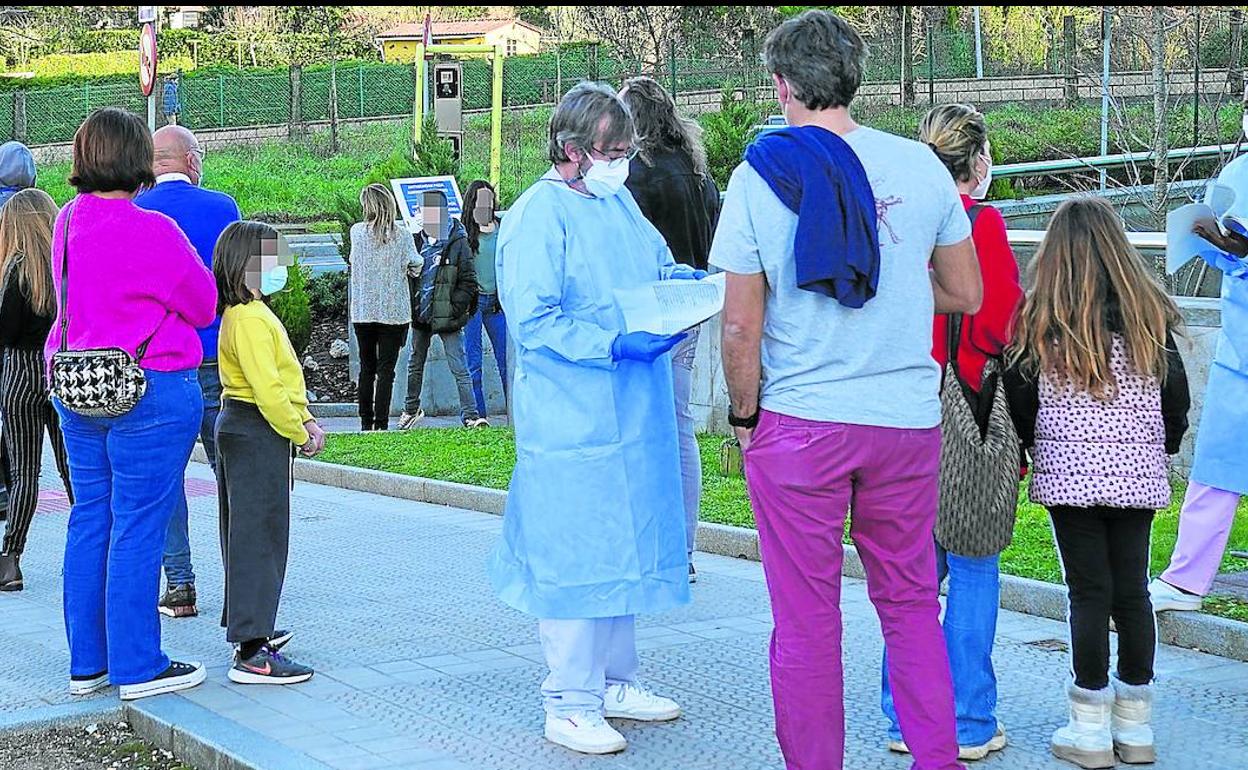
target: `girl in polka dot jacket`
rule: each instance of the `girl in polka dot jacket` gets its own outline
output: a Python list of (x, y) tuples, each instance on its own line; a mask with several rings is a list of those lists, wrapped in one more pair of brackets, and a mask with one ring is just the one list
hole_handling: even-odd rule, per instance
[[(1127, 238), (1121, 221), (1109, 204), (1097, 197), (1069, 200), (1057, 210), (1034, 259), (1028, 296), (1018, 312), (1005, 380), (1018, 433), (1032, 457), (1031, 500), (1048, 508), (1068, 588), (1074, 682), (1069, 685), (1070, 721), (1052, 736), (1052, 753), (1085, 768), (1113, 768), (1116, 758), (1128, 763), (1153, 762), (1155, 754), (1150, 723), (1156, 631), (1147, 588), (1151, 521), (1156, 510), (1170, 505), (1169, 455), (1177, 453), (1187, 427), (1188, 385), (1172, 332), (1181, 323), (1178, 308), (1146, 271)], [(1119, 634), (1117, 672), (1109, 674), (1109, 625), (1111, 616)]]

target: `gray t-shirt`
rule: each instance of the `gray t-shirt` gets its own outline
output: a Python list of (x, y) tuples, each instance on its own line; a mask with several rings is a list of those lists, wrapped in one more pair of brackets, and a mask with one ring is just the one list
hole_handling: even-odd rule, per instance
[(926, 145), (862, 126), (844, 137), (864, 165), (875, 196), (881, 249), (881, 266), (877, 294), (860, 309), (850, 309), (831, 298), (797, 287), (793, 245), (798, 220), (747, 162), (739, 165), (731, 177), (710, 256), (713, 266), (738, 274), (765, 273), (768, 286), (762, 346), (762, 409), (809, 420), (893, 428), (926, 429), (940, 424), (939, 371), (931, 352), (934, 302), (928, 267), (934, 247), (957, 244), (971, 236), (970, 224), (950, 173)]

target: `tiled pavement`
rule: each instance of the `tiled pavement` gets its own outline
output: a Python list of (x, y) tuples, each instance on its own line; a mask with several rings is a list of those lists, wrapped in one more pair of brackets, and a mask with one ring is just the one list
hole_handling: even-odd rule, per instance
[[(687, 709), (684, 719), (665, 725), (622, 724), (631, 745), (625, 754), (604, 758), (580, 757), (543, 742), (538, 688), (543, 674), (534, 621), (500, 606), (489, 591), (482, 564), (501, 524), (497, 517), (304, 484), (296, 486), (290, 565), (280, 623), (298, 632), (288, 651), (319, 670), (313, 681), (289, 688), (238, 687), (225, 679), (229, 650), (215, 621), (222, 595), (212, 482), (206, 466), (192, 465), (189, 482), (201, 618), (163, 621), (167, 651), (210, 664), (210, 681), (196, 690), (146, 701), (149, 707), (214, 714), (242, 744), (266, 744), (292, 763), (340, 770), (411, 767), (427, 770), (562, 770), (575, 768), (693, 770), (775, 770), (783, 766), (772, 732), (766, 653), (770, 620), (759, 565), (701, 554), (693, 605), (679, 611), (639, 621), (644, 678), (657, 689), (678, 698)], [(64, 501), (48, 491), (23, 565), (29, 588), (21, 594), (0, 595), (0, 726), (54, 710), (71, 701), (65, 690), (67, 659), (60, 609), (60, 563), (66, 520)], [(1161, 759), (1156, 770), (1242, 770), (1248, 766), (1248, 665), (1188, 651), (1163, 647), (1158, 662), (1160, 699), (1156, 720)], [(1011, 747), (979, 766), (1015, 770), (1067, 767), (1047, 756), (1047, 736), (1064, 717), (1065, 627), (1060, 623), (1003, 612), (996, 657), (1001, 683), (1000, 715), (1010, 734)], [(908, 762), (883, 750), (885, 732), (878, 706), (879, 629), (861, 581), (847, 580), (844, 594), (848, 747), (847, 769), (904, 770)], [(78, 705), (82, 708), (116, 709), (115, 691)]]

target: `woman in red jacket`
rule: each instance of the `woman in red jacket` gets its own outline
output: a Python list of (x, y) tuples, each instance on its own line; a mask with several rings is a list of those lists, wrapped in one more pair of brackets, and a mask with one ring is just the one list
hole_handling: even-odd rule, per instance
[[(928, 144), (953, 175), (969, 215), (983, 281), (983, 305), (977, 314), (963, 317), (956, 355), (960, 378), (979, 393), (987, 360), (1001, 356), (1010, 339), (1012, 318), (1022, 297), (1018, 266), (1008, 242), (1004, 219), (996, 209), (983, 203), (993, 175), (986, 125), (982, 114), (967, 105), (953, 104), (932, 108), (920, 126), (920, 140)], [(978, 760), (1007, 745), (1004, 731), (996, 719), (997, 684), (991, 660), (999, 600), (999, 555), (967, 556), (953, 553), (936, 543), (939, 580), (949, 577), (948, 600), (943, 622), (954, 685), (960, 760)], [(905, 753), (885, 667), (882, 704), (890, 723), (890, 749)], [(944, 369), (948, 359), (947, 316), (935, 317), (932, 354)]]

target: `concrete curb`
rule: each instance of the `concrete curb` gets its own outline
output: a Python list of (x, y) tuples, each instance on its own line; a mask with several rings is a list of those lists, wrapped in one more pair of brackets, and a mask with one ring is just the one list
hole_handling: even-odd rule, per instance
[(96, 699), (48, 706), (30, 711), (23, 711), (0, 714), (0, 735), (10, 732), (24, 732), (54, 725), (80, 723), (85, 724), (119, 719), (124, 716), (115, 699)]
[[(505, 507), (507, 491), (490, 489), (328, 463), (298, 459), (295, 464), (295, 479), (321, 485), (501, 515)], [(1169, 612), (1158, 615), (1158, 638), (1161, 643), (1208, 653), (1230, 659), (1248, 662), (1248, 624), (1193, 612)], [(1064, 586), (1013, 576), (1001, 575), (1001, 608), (1065, 622), (1067, 609), (1067, 594)], [(719, 555), (761, 561), (757, 530), (711, 523), (699, 523), (697, 536), (699, 551)], [(857, 578), (866, 577), (861, 560), (854, 545), (845, 544), (844, 574)], [(195, 459), (203, 463), (202, 448), (196, 446)]]
[(134, 732), (158, 748), (172, 752), (178, 760), (200, 770), (332, 770), (328, 766), (265, 737), (180, 696), (162, 696), (124, 704), (124, 714)]

